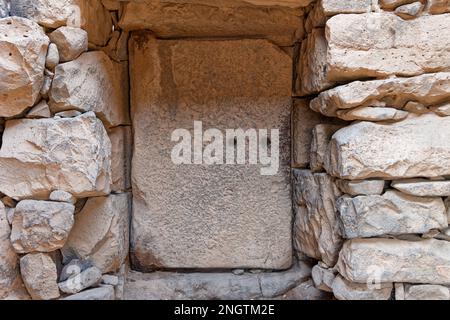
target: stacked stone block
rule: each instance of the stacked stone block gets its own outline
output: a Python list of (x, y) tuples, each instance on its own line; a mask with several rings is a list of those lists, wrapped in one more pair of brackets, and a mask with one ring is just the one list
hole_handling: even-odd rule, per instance
[[(448, 267), (448, 217), (449, 175), (448, 106), (450, 99), (448, 46), (450, 39), (444, 31), (450, 28), (449, 3), (440, 1), (378, 1), (332, 1), (322, 0), (315, 4), (306, 21), (307, 36), (301, 45), (296, 86), (296, 96), (308, 96), (310, 109), (327, 117), (348, 121), (340, 127), (329, 124), (329, 120), (316, 126), (310, 133), (312, 141), (311, 147), (296, 152), (310, 151), (310, 166), (299, 166), (293, 171), (295, 193), (294, 204), (296, 211), (294, 243), (297, 250), (320, 261), (313, 269), (313, 281), (318, 288), (333, 293), (337, 299), (448, 299)], [(302, 126), (299, 120), (293, 126)], [(294, 148), (300, 145), (294, 140)]]

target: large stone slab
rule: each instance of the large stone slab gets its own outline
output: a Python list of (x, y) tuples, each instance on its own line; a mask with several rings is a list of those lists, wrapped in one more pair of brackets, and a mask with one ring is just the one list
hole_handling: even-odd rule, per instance
[(337, 202), (337, 206), (343, 226), (343, 234), (345, 238), (371, 237), (383, 235), (396, 235), (412, 233), (425, 233), (433, 229), (445, 229), (448, 225), (444, 201), (440, 198), (430, 198), (409, 196), (396, 191), (388, 191), (381, 196), (376, 195), (366, 196), (359, 196), (354, 198), (346, 197), (340, 198)]
[[(202, 41), (174, 41), (156, 40), (147, 32), (133, 34), (131, 41), (131, 85), (134, 138), (134, 151), (132, 163), (133, 209), (131, 244), (131, 255), (134, 268), (144, 271), (155, 267), (176, 268), (258, 268), (281, 269), (290, 267), (292, 255), (291, 229), (292, 213), (290, 190), (290, 122), (292, 65), (290, 57), (275, 46), (264, 40)], [(174, 129), (192, 130), (194, 121), (202, 121), (203, 129), (215, 128), (221, 130), (238, 128), (247, 129), (279, 129), (279, 168), (275, 175), (261, 175), (264, 165), (246, 164), (238, 165), (174, 164), (171, 159), (172, 150), (176, 143), (170, 141)], [(227, 143), (233, 151), (238, 141), (231, 137)], [(272, 146), (276, 145), (276, 137), (272, 136)]]
[(111, 144), (101, 121), (95, 117), (94, 113), (89, 112), (74, 118), (56, 119), (24, 119), (7, 121), (5, 130), (3, 134), (3, 142), (0, 152), (0, 191), (9, 196), (16, 199), (32, 198), (37, 199), (48, 199), (50, 192), (54, 190), (61, 190), (66, 191), (79, 198), (102, 195), (109, 193), (110, 187), (110, 168)]
[(441, 180), (435, 181), (424, 179), (411, 179), (409, 180), (403, 180), (393, 181), (391, 185), (394, 188), (404, 193), (415, 196), (430, 197), (450, 197), (450, 181), (446, 180)]
[(444, 71), (450, 69), (450, 54), (447, 49), (450, 43), (450, 35), (441, 31), (450, 28), (450, 14), (445, 14), (437, 16), (425, 15), (413, 20), (405, 20), (392, 13), (373, 13), (337, 15), (329, 19), (326, 24), (325, 38), (315, 36), (314, 39), (308, 40), (308, 47), (306, 51), (316, 51), (319, 46), (321, 54), (317, 55), (317, 59), (299, 59), (301, 74), (309, 73), (310, 77), (300, 79), (297, 89), (301, 95), (315, 93), (330, 87), (333, 83), (378, 77), (386, 77), (391, 75), (404, 76), (414, 76), (426, 73)]
[(129, 224), (130, 198), (129, 194), (123, 194), (113, 194), (106, 197), (95, 197), (88, 199), (82, 210), (75, 217), (75, 223), (67, 241), (61, 251), (66, 261), (70, 261), (73, 258), (78, 258), (90, 261), (104, 273), (113, 272), (117, 272), (124, 261), (128, 253), (129, 241)]
[(19, 115), (28, 107), (33, 106), (37, 99), (44, 80), (44, 73), (47, 50), (49, 44), (49, 40), (41, 27), (32, 21), (23, 18), (15, 17), (0, 19), (0, 117), (9, 117)]
[(450, 100), (450, 73), (445, 72), (426, 74), (408, 78), (392, 78), (380, 80), (362, 81), (357, 81), (330, 89), (319, 94), (319, 96), (311, 101), (310, 106), (314, 111), (320, 112), (327, 116), (337, 116), (337, 111), (343, 109), (347, 109), (376, 106), (383, 107), (393, 107), (399, 109), (403, 108), (411, 101), (419, 103), (425, 107), (430, 106), (438, 105)]
[(376, 178), (391, 179), (421, 177), (436, 177), (450, 174), (450, 145), (447, 140), (450, 135), (450, 117), (441, 117), (431, 114), (419, 116), (414, 116), (399, 122), (390, 124), (386, 123), (359, 122), (342, 129), (335, 133), (330, 143), (329, 155), (326, 164), (327, 172), (340, 178), (353, 180), (357, 179)]
[(300, 8), (312, 1), (268, 1), (254, 0), (246, 1), (230, 0), (226, 1), (216, 0), (147, 0), (143, 1), (132, 1), (127, 4), (119, 26), (127, 31), (148, 29), (153, 31), (160, 38), (179, 38), (194, 37), (203, 38), (208, 37), (257, 38), (265, 38), (275, 42), (279, 45), (290, 46), (297, 40), (302, 38), (304, 33), (301, 21), (305, 12)]
[(124, 290), (124, 300), (171, 300), (176, 299), (197, 300), (234, 299), (239, 300), (275, 298), (286, 293), (308, 279), (311, 274), (311, 269), (302, 263), (286, 271), (280, 272), (245, 273), (240, 275), (235, 275), (231, 272), (201, 273), (179, 273), (165, 272), (141, 273), (133, 271), (129, 272)]
[(54, 251), (62, 247), (67, 239), (72, 228), (74, 220), (73, 216), (75, 208), (73, 204), (62, 202), (28, 200), (23, 200), (18, 203), (15, 210), (12, 222), (11, 242), (17, 253), (40, 252), (49, 252)]
[(294, 227), (294, 243), (297, 250), (304, 253), (310, 257), (320, 260), (330, 267), (333, 267), (338, 257), (339, 251), (342, 245), (341, 228), (339, 219), (336, 212), (335, 200), (342, 194), (334, 183), (333, 178), (325, 173), (317, 173), (315, 174), (308, 170), (294, 170), (294, 197), (296, 213)]
[(52, 112), (54, 113), (67, 110), (94, 111), (107, 127), (113, 127), (130, 123), (128, 112), (128, 97), (127, 72), (126, 65), (114, 62), (103, 51), (94, 51), (82, 54), (79, 58), (73, 61), (58, 65), (55, 70), (55, 76), (52, 83), (49, 105)]
[(368, 283), (376, 280), (382, 283), (398, 282), (415, 283), (442, 284), (450, 284), (450, 242), (431, 239), (420, 241), (407, 241), (392, 239), (374, 239), (356, 239), (345, 242), (337, 264), (337, 269), (341, 275), (352, 282), (363, 283)]

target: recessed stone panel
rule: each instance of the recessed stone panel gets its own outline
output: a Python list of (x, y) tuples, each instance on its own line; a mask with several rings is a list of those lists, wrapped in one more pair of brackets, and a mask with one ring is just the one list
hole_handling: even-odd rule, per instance
[[(289, 165), (290, 161), (290, 121), (292, 60), (282, 50), (265, 40), (200, 41), (196, 40), (156, 40), (148, 32), (133, 33), (130, 44), (131, 88), (134, 146), (132, 165), (133, 209), (131, 240), (131, 256), (134, 269), (146, 271), (156, 268), (254, 268), (283, 269), (290, 267), (292, 258), (291, 231), (292, 216)], [(245, 164), (174, 164), (170, 157), (177, 141), (170, 141), (174, 129), (185, 129), (193, 135), (194, 121), (201, 122), (203, 131), (214, 128), (223, 133), (225, 145), (235, 147), (236, 141), (226, 141), (225, 129), (256, 129), (259, 137), (263, 137), (258, 129), (279, 129), (279, 170), (273, 175), (261, 175), (262, 163), (250, 164), (248, 156)], [(276, 137), (271, 135), (271, 150), (276, 150)]]

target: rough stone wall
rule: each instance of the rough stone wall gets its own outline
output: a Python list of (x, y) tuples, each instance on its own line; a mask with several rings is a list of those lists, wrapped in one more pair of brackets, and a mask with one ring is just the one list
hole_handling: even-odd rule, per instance
[[(332, 292), (337, 299), (397, 299), (449, 299), (448, 210), (450, 159), (448, 136), (448, 109), (450, 100), (449, 47), (450, 5), (448, 1), (345, 1), (322, 0), (315, 4), (306, 21), (307, 37), (301, 44), (295, 90), (301, 105), (327, 117), (308, 132), (309, 145), (304, 143), (306, 138), (294, 136), (294, 154), (309, 154), (309, 164), (297, 160), (293, 173), (295, 217), (294, 242), (297, 251), (320, 261), (312, 270), (313, 283), (322, 290)], [(294, 128), (303, 126), (301, 119), (294, 119)], [(335, 118), (346, 121), (338, 124), (331, 120)]]
[[(346, 0), (129, 0), (0, 0), (0, 299), (331, 299), (450, 299), (449, 211), (450, 187), (450, 53), (450, 2), (446, 0)], [(195, 119), (220, 128), (254, 125), (281, 126), (282, 168), (279, 174), (264, 180), (254, 167), (187, 170), (173, 168), (167, 155), (170, 130), (189, 126)]]
[(105, 6), (99, 1), (56, 0), (48, 1), (16, 0), (9, 3), (2, 0), (0, 4), (0, 116), (2, 120), (2, 143), (0, 151), (0, 249), (0, 299), (113, 299), (121, 297), (129, 243), (129, 216), (131, 205), (129, 174), (130, 170), (131, 132), (129, 113), (127, 34), (116, 25), (123, 5)]

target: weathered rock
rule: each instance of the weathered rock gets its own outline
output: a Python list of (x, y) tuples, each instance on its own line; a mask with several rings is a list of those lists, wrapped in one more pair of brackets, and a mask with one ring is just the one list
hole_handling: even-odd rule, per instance
[(3, 134), (3, 142), (0, 152), (0, 192), (17, 199), (33, 197), (37, 199), (48, 199), (51, 190), (64, 190), (79, 198), (107, 194), (110, 190), (110, 162), (111, 144), (101, 121), (97, 119), (93, 113), (89, 112), (75, 118), (59, 119), (27, 119), (7, 121), (5, 130)]
[(61, 27), (49, 34), (49, 37), (52, 43), (55, 43), (58, 49), (59, 57), (61, 62), (66, 62), (74, 60), (80, 56), (84, 52), (88, 50), (88, 36), (85, 30), (79, 28), (69, 27)]
[(416, 1), (417, 0), (380, 0), (379, 3), (380, 7), (385, 10), (394, 10), (398, 7), (403, 5), (412, 3)]
[(293, 170), (295, 190), (296, 188), (297, 199), (296, 214), (294, 226), (294, 244), (296, 249), (311, 257), (322, 261), (327, 265), (331, 267), (335, 264), (342, 244), (342, 240), (340, 232), (340, 223), (336, 213), (335, 204), (335, 199), (342, 194), (335, 185), (332, 177), (324, 173), (313, 174), (308, 170)]
[(397, 121), (405, 119), (408, 115), (408, 112), (392, 108), (380, 107), (361, 107), (348, 110), (339, 110), (337, 113), (337, 117), (346, 121), (361, 120), (372, 121), (376, 122), (381, 121)]
[(51, 116), (50, 110), (48, 105), (46, 101), (45, 100), (41, 100), (40, 102), (27, 112), (26, 118), (34, 119), (41, 118), (50, 118)]
[(358, 180), (360, 181), (354, 180), (355, 181), (347, 180), (343, 180), (337, 179), (335, 182), (337, 186), (342, 192), (351, 196), (364, 195), (382, 195), (385, 185), (385, 180)]
[(16, 282), (20, 280), (20, 277), (18, 265), (18, 257), (11, 244), (9, 240), (11, 231), (11, 229), (7, 219), (6, 212), (5, 208), (2, 202), (0, 202), (0, 299), (4, 299), (12, 294), (13, 294), (13, 288)]
[(432, 197), (446, 197), (450, 196), (450, 181), (434, 181), (423, 179), (412, 179), (410, 180), (403, 180), (393, 181), (391, 185), (394, 188), (404, 193), (415, 196)]
[(313, 267), (312, 272), (312, 279), (314, 283), (315, 287), (323, 291), (329, 292), (333, 292), (331, 288), (334, 280), (336, 276), (335, 272), (331, 269), (324, 268), (319, 265), (317, 265)]
[(63, 300), (115, 300), (115, 298), (114, 287), (109, 285), (103, 285), (97, 288), (87, 290), (70, 296), (64, 298)]
[(403, 108), (404, 110), (412, 113), (421, 114), (427, 113), (429, 110), (422, 104), (417, 102), (409, 101)]
[(445, 72), (427, 74), (408, 78), (392, 78), (380, 80), (362, 81), (357, 81), (330, 89), (319, 94), (319, 96), (311, 101), (310, 107), (315, 111), (319, 112), (327, 116), (336, 116), (338, 110), (373, 106), (384, 107), (388, 106), (399, 109), (407, 109), (408, 103), (420, 103), (422, 107), (437, 105), (450, 100), (450, 73)]
[(400, 282), (417, 283), (440, 284), (450, 284), (450, 242), (431, 239), (420, 241), (407, 241), (392, 239), (356, 239), (345, 242), (337, 264), (337, 269), (341, 275), (352, 282), (365, 283), (373, 280), (375, 276), (381, 283), (386, 282)]
[(264, 272), (256, 274), (246, 273), (243, 275), (235, 275), (231, 273), (178, 273), (164, 272), (142, 273), (130, 271), (125, 286), (124, 299), (129, 300), (137, 299), (144, 300), (157, 300), (180, 299), (198, 300), (199, 299), (249, 299), (272, 298), (283, 294), (307, 280), (310, 275), (310, 269), (309, 266), (305, 273), (304, 266), (296, 266), (291, 269), (286, 271), (274, 273), (268, 272)]
[[(312, 138), (310, 150), (310, 167), (313, 172), (318, 172), (323, 170), (324, 163), (328, 148), (328, 145), (334, 133), (344, 126), (339, 125), (323, 124), (318, 124), (313, 128), (312, 133)], [(297, 125), (303, 126), (303, 122), (301, 122)]]
[(395, 296), (395, 300), (405, 300), (405, 287), (403, 283), (396, 283), (394, 284)]
[(102, 276), (101, 280), (102, 284), (110, 285), (115, 286), (119, 285), (119, 278), (118, 276), (105, 274), (105, 275)]
[(45, 66), (49, 69), (52, 70), (59, 64), (60, 60), (60, 58), (58, 48), (56, 44), (54, 43), (50, 43), (48, 49)]
[(60, 290), (65, 293), (70, 294), (74, 294), (79, 292), (83, 290), (99, 284), (102, 278), (102, 274), (100, 270), (96, 267), (91, 267), (78, 274), (69, 278), (63, 282), (60, 282), (58, 285)]
[(304, 300), (308, 301), (311, 300), (315, 301), (320, 300), (332, 300), (332, 296), (328, 293), (315, 288), (312, 279), (302, 283), (287, 292), (281, 296), (270, 299), (278, 300), (276, 299), (283, 300)]
[(295, 87), (295, 96), (306, 96), (332, 87), (334, 83), (328, 80), (326, 71), (327, 71), (326, 59), (327, 59), (328, 46), (324, 28), (315, 28), (301, 44), (300, 53), (300, 57), (297, 68)]
[(450, 103), (447, 103), (440, 106), (436, 106), (428, 108), (440, 116), (447, 117), (445, 116), (450, 116)]
[(18, 203), (16, 207), (12, 223), (11, 242), (17, 253), (40, 252), (49, 252), (54, 251), (62, 247), (66, 241), (73, 224), (74, 220), (73, 216), (74, 212), (74, 207), (72, 204), (56, 202), (29, 200), (23, 200)]
[(399, 16), (404, 19), (412, 19), (417, 17), (422, 11), (424, 7), (424, 6), (421, 2), (417, 1), (413, 3), (400, 6), (395, 9), (395, 13)]
[(428, 5), (428, 11), (432, 14), (436, 14), (449, 13), (450, 11), (450, 1), (448, 0), (429, 0), (427, 1)]
[(310, 162), (311, 149), (313, 137), (313, 130), (316, 125), (320, 125), (324, 126), (334, 124), (338, 124), (340, 121), (333, 118), (328, 118), (323, 116), (318, 113), (312, 111), (309, 107), (309, 99), (295, 99), (293, 106), (293, 132), (292, 136), (293, 142), (293, 162), (292, 166), (298, 168), (307, 168)]
[(80, 111), (74, 110), (66, 110), (68, 111), (63, 111), (55, 113), (55, 117), (65, 118), (69, 118), (76, 117), (82, 114)]
[(61, 190), (55, 190), (50, 193), (49, 199), (52, 201), (56, 201), (65, 202), (73, 204), (75, 204), (77, 200), (73, 195), (68, 192)]
[(111, 61), (107, 55), (101, 51), (83, 53), (78, 59), (70, 62), (58, 65), (55, 70), (55, 75), (50, 95), (50, 107), (53, 112), (66, 111), (64, 110), (94, 111), (107, 127), (116, 126), (123, 124), (129, 124), (127, 88), (126, 84), (126, 75), (124, 65)]
[(334, 280), (332, 284), (332, 288), (334, 296), (339, 300), (389, 300), (391, 296), (393, 288), (393, 283), (384, 283), (378, 284), (378, 289), (374, 283), (372, 288), (366, 284), (353, 283), (345, 279), (338, 275)]
[(440, 16), (424, 15), (414, 20), (404, 20), (392, 13), (367, 13), (360, 14), (336, 15), (327, 21), (325, 34), (326, 38), (315, 33), (311, 34), (301, 52), (310, 52), (309, 58), (304, 56), (299, 62), (300, 75), (297, 90), (300, 94), (305, 95), (315, 93), (330, 87), (334, 83), (374, 77), (386, 77), (391, 75), (402, 76), (413, 76), (428, 73), (448, 70), (450, 66), (450, 54), (447, 49), (450, 43), (450, 35), (443, 35), (441, 31), (450, 28), (450, 15), (445, 14)]
[(9, 17), (0, 20), (0, 117), (11, 117), (21, 114), (25, 109), (34, 105), (37, 99), (44, 80), (44, 70), (47, 51), (49, 40), (40, 26), (29, 20), (17, 17)]
[(118, 194), (105, 197), (99, 197), (89, 198), (82, 210), (75, 217), (75, 223), (72, 231), (62, 251), (63, 255), (66, 260), (75, 257), (85, 260), (89, 260), (104, 273), (117, 271), (127, 255), (128, 252), (129, 206), (130, 199), (128, 194)]
[[(127, 31), (148, 29), (153, 31), (159, 38), (212, 37), (223, 37), (244, 38), (263, 37), (272, 41), (281, 46), (290, 46), (297, 40), (303, 37), (304, 32), (300, 21), (304, 14), (300, 7), (312, 1), (275, 1), (240, 1), (232, 0), (226, 1), (216, 0), (204, 1), (200, 0), (190, 1), (168, 0), (148, 0), (136, 2), (128, 2), (119, 26)], [(173, 11), (173, 6), (177, 6), (177, 10)]]
[(3, 18), (8, 17), (9, 15), (9, 2), (6, 0), (0, 0), (0, 19)]
[(44, 300), (55, 299), (59, 297), (59, 291), (57, 283), (57, 271), (55, 263), (49, 255), (42, 253), (32, 253), (24, 256), (20, 259), (20, 269), (24, 283), (29, 293), (34, 300)]
[(27, 18), (36, 22), (43, 26), (50, 28), (57, 28), (66, 25), (72, 25), (80, 22), (82, 17), (81, 9), (82, 7), (82, 0), (41, 0), (37, 1), (33, 0), (15, 0), (11, 2), (11, 15)]
[(63, 267), (60, 273), (59, 280), (59, 282), (64, 282), (70, 278), (74, 277), (78, 275), (83, 271), (91, 267), (92, 267), (92, 263), (90, 261), (86, 260), (73, 259)]
[(89, 44), (100, 47), (106, 46), (110, 37), (112, 33), (113, 27), (113, 20), (109, 11), (103, 6), (101, 1), (97, 1), (85, 0), (83, 4), (82, 15), (83, 18), (81, 27), (86, 30), (88, 34)]
[(383, 235), (395, 235), (411, 233), (425, 233), (433, 229), (442, 229), (448, 226), (446, 213), (444, 204), (441, 198), (434, 198), (416, 197), (403, 194), (397, 191), (388, 191), (381, 196), (376, 195), (366, 196), (359, 196), (354, 198), (342, 197), (336, 203), (343, 226), (343, 236), (348, 239), (363, 237), (371, 237)]
[(111, 159), (111, 173), (112, 179), (111, 190), (115, 192), (122, 192), (131, 188), (131, 183), (130, 179), (131, 173), (131, 158), (132, 136), (131, 127), (127, 126), (120, 126), (109, 130), (108, 134), (111, 141), (112, 148)]
[(450, 293), (449, 288), (439, 285), (405, 285), (405, 300), (450, 300)]
[(44, 79), (44, 81), (40, 91), (40, 94), (43, 99), (47, 100), (51, 87), (53, 79), (54, 78), (50, 75), (45, 74)]
[(450, 146), (446, 138), (450, 132), (450, 117), (442, 117), (432, 114), (426, 114), (419, 116), (413, 116), (402, 121), (390, 124), (380, 124), (369, 122), (359, 122), (342, 129), (335, 133), (330, 143), (330, 153), (326, 163), (327, 172), (337, 177), (350, 180), (372, 178), (394, 179), (418, 177), (434, 177), (450, 174)]
[[(150, 32), (132, 34), (130, 41), (130, 54), (134, 143), (132, 166), (133, 204), (131, 257), (135, 270), (149, 270), (156, 267), (175, 268), (235, 268), (284, 269), (290, 266), (292, 257), (292, 202), (290, 194), (290, 124), (292, 63), (291, 58), (277, 47), (265, 40), (189, 41), (166, 41), (153, 39)], [(222, 132), (229, 128), (279, 128), (279, 138), (272, 136), (272, 147), (279, 143), (279, 162), (275, 171), (260, 163), (237, 165), (218, 164), (178, 165), (171, 160), (172, 149), (177, 144), (169, 139), (175, 129), (186, 128), (185, 133), (193, 128), (193, 120), (202, 121), (203, 128), (216, 128)], [(231, 137), (226, 144), (233, 148), (235, 139)], [(272, 196), (266, 196), (269, 189)]]

